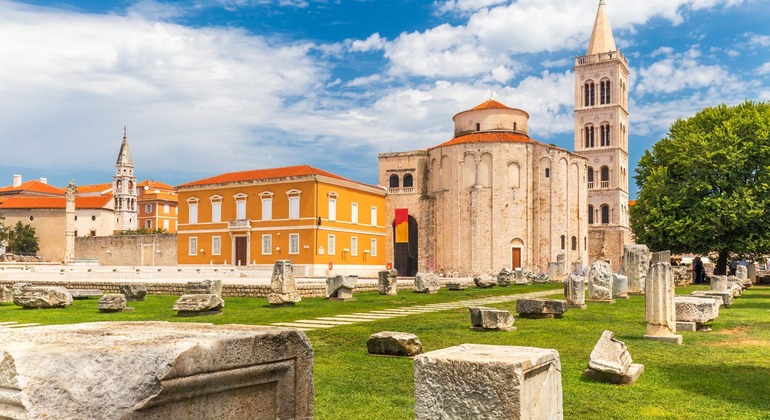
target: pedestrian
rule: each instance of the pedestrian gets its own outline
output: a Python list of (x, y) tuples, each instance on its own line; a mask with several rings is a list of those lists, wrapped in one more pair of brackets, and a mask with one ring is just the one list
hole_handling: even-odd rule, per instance
[(705, 279), (705, 271), (700, 255), (693, 260), (693, 270), (695, 274), (695, 284), (702, 284)]

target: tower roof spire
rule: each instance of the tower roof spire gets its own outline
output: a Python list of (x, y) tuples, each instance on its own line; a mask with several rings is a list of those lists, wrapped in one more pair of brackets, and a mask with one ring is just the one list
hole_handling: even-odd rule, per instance
[(606, 13), (604, 0), (600, 0), (595, 20), (591, 37), (588, 48), (587, 55), (591, 55), (613, 51), (617, 50), (609, 21)]
[(127, 141), (127, 135), (126, 128), (124, 125), (124, 133), (121, 146), (116, 163), (116, 166), (129, 166), (133, 167), (133, 163), (132, 160)]

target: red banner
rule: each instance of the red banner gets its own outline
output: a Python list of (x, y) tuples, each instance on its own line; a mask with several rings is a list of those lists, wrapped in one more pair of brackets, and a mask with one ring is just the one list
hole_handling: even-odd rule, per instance
[(395, 243), (409, 243), (409, 222), (408, 209), (403, 208), (401, 209), (395, 209)]

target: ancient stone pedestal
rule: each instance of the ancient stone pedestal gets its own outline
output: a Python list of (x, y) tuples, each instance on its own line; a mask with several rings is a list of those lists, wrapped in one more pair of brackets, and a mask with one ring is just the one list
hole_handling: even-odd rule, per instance
[(415, 277), (414, 284), (414, 293), (421, 293), (436, 294), (440, 288), (439, 278), (436, 274), (430, 273), (420, 273), (418, 272)]
[(201, 281), (191, 281), (186, 284), (186, 294), (214, 294), (222, 298), (222, 281), (218, 279), (214, 280), (207, 280), (209, 279)]
[(399, 332), (384, 331), (377, 333), (371, 335), (367, 341), (367, 349), (369, 354), (378, 355), (399, 356), (412, 357), (417, 355), (423, 353), (423, 347), (418, 337), (414, 334)]
[(545, 299), (531, 298), (533, 299), (521, 299), (517, 300), (516, 310), (522, 318), (538, 319), (547, 318), (562, 318), (563, 314), (567, 311), (567, 301), (563, 300)]
[(474, 276), (473, 280), (477, 288), (489, 288), (494, 287), (498, 284), (495, 278), (489, 275), (485, 274), (480, 275)]
[(271, 307), (293, 306), (302, 299), (297, 291), (296, 284), (293, 274), (293, 269), (289, 260), (277, 260), (274, 266), (274, 270), (271, 279), (271, 293), (266, 297)]
[(717, 291), (723, 291), (728, 290), (730, 283), (728, 280), (727, 276), (719, 275), (710, 275), (709, 278), (710, 290)]
[(486, 331), (490, 330), (501, 331), (515, 331), (516, 327), (513, 326), (514, 320), (513, 316), (509, 311), (492, 308), (482, 307), (468, 307), (471, 319), (471, 329), (478, 331)]
[(414, 372), (415, 419), (563, 419), (560, 355), (556, 350), (527, 347), (464, 344), (459, 346), (429, 352), (415, 357)]
[(84, 300), (93, 297), (99, 297), (104, 294), (101, 290), (95, 289), (68, 289), (68, 291), (74, 300)]
[(97, 309), (101, 312), (119, 312), (128, 310), (132, 310), (134, 308), (127, 308), (126, 305), (127, 301), (125, 295), (118, 293), (116, 294), (106, 294), (102, 295), (97, 304)]
[(591, 266), (588, 275), (588, 288), (589, 302), (615, 303), (612, 297), (612, 285), (613, 281), (611, 269), (609, 264), (603, 261), (598, 261)]
[(635, 382), (644, 371), (644, 366), (640, 364), (634, 364), (625, 344), (623, 342), (616, 339), (611, 331), (605, 330), (589, 356), (588, 369), (584, 370), (584, 375), (595, 380), (616, 384), (626, 384)]
[(384, 270), (378, 272), (378, 289), (380, 295), (397, 295), (397, 270)]
[(12, 303), (13, 301), (13, 291), (5, 286), (0, 286), (0, 303)]
[(588, 307), (585, 303), (585, 282), (583, 277), (573, 274), (569, 274), (564, 282), (564, 295), (568, 308), (586, 309)]
[(628, 277), (624, 275), (618, 274), (613, 274), (612, 291), (612, 297), (616, 299), (628, 299)]
[(326, 291), (326, 298), (329, 300), (346, 301), (351, 300), (355, 300), (353, 297), (353, 291), (355, 287), (359, 276), (346, 276), (338, 275), (336, 276), (327, 278), (326, 283), (327, 286)]
[(733, 304), (734, 300), (733, 296), (731, 292), (726, 290), (724, 291), (695, 291), (691, 293), (691, 296), (696, 297), (700, 297), (713, 298), (718, 300), (721, 307), (728, 308)]
[(528, 279), (524, 274), (522, 269), (517, 267), (514, 271), (514, 283), (517, 285), (525, 285), (528, 283)]
[(65, 307), (71, 305), (73, 300), (71, 295), (65, 287), (39, 286), (23, 286), (14, 290), (13, 301), (16, 305), (29, 309), (58, 308)]
[(0, 381), (3, 385), (0, 408), (0, 417), (21, 418), (114, 419), (309, 419), (313, 417), (313, 351), (304, 333), (295, 330), (235, 325), (219, 326), (195, 323), (141, 322), (106, 322), (24, 328), (0, 333), (0, 359), (13, 369), (0, 369)]
[(649, 248), (645, 245), (624, 245), (623, 268), (623, 274), (628, 277), (628, 294), (643, 294), (645, 290), (645, 286), (649, 267)]
[(670, 252), (665, 251), (653, 254), (653, 261), (647, 279), (645, 293), (645, 320), (647, 324), (645, 339), (682, 344), (682, 336), (676, 334), (676, 312), (674, 302), (675, 287), (670, 262)]
[(703, 298), (687, 296), (676, 296), (674, 300), (676, 309), (676, 325), (677, 331), (711, 331), (704, 324), (717, 318), (719, 313), (720, 301), (712, 298)]
[(466, 283), (462, 282), (448, 282), (450, 283), (446, 283), (447, 289), (450, 291), (458, 291), (465, 290), (466, 288)]
[(755, 263), (751, 263), (747, 268), (747, 283), (748, 285), (752, 285), (757, 283), (757, 264)]
[(513, 273), (505, 268), (504, 268), (498, 273), (497, 278), (497, 284), (502, 287), (506, 287), (510, 286), (513, 280)]
[(147, 287), (145, 284), (137, 283), (131, 283), (129, 284), (120, 284), (119, 289), (120, 293), (126, 296), (127, 301), (145, 301), (147, 292)]
[(548, 265), (548, 280), (551, 281), (557, 281), (559, 278), (559, 266), (558, 262), (549, 262)]
[(564, 252), (560, 252), (557, 256), (556, 262), (558, 267), (557, 274), (557, 278), (560, 279), (564, 277), (568, 274), (567, 269), (566, 259), (566, 255)]
[(549, 278), (547, 273), (540, 274), (536, 274), (532, 273), (529, 277), (529, 278), (533, 283), (540, 284), (544, 284), (548, 282)]
[(177, 311), (179, 316), (199, 316), (220, 314), (224, 306), (224, 302), (222, 298), (214, 294), (187, 294), (180, 297), (173, 306), (173, 310)]

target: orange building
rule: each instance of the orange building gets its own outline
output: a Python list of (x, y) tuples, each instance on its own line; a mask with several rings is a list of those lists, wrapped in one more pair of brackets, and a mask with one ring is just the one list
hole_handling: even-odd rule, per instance
[(229, 173), (184, 184), (177, 187), (180, 206), (178, 230), (178, 264), (217, 264), (250, 265), (271, 269), (276, 260), (291, 259), (296, 275), (326, 276), (330, 267), (340, 274), (374, 275), (385, 266), (385, 189), (353, 181), (307, 165)]
[(155, 230), (160, 229), (168, 233), (175, 233), (177, 229), (178, 205), (178, 199), (176, 191), (173, 186), (160, 182), (152, 180), (146, 180), (137, 184), (138, 188), (138, 225), (139, 229)]

